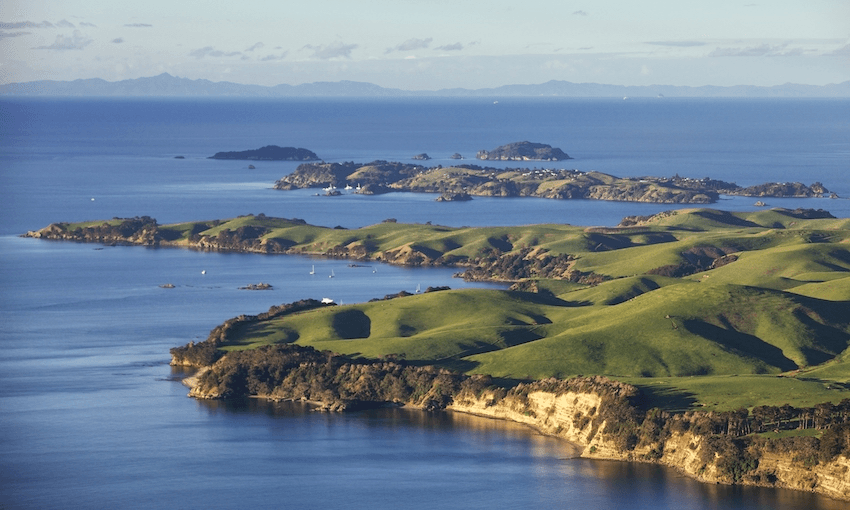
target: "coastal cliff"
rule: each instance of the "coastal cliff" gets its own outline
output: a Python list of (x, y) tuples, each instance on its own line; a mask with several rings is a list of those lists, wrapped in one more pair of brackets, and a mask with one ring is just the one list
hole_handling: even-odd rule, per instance
[[(548, 435), (559, 437), (583, 447), (581, 456), (587, 458), (652, 463), (674, 468), (688, 476), (707, 483), (751, 485), (817, 492), (836, 499), (850, 500), (850, 460), (846, 452), (824, 461), (813, 460), (786, 450), (768, 441), (750, 440), (736, 440), (720, 434), (703, 434), (690, 429), (699, 421), (699, 415), (669, 417), (657, 421), (649, 417), (639, 426), (642, 432), (654, 426), (661, 430), (655, 433), (639, 433), (635, 439), (624, 441), (619, 430), (623, 424), (614, 420), (609, 407), (619, 405), (618, 396), (599, 394), (598, 389), (587, 391), (569, 389), (564, 391), (562, 382), (550, 380), (531, 384), (511, 391), (502, 398), (490, 390), (477, 395), (467, 392), (457, 395), (448, 410), (522, 423)], [(726, 446), (731, 443), (733, 452)]]
[[(545, 434), (565, 439), (582, 447), (582, 456), (587, 458), (662, 464), (706, 483), (754, 485), (818, 492), (836, 499), (850, 500), (850, 422), (836, 423), (825, 430), (822, 439), (807, 441), (769, 440), (753, 434), (751, 422), (739, 412), (716, 413), (696, 412), (672, 414), (656, 409), (642, 409), (640, 392), (636, 387), (599, 376), (562, 379), (553, 378), (515, 385), (508, 389), (494, 385), (492, 378), (482, 375), (467, 376), (431, 366), (414, 366), (397, 359), (372, 360), (343, 356), (290, 344), (227, 353), (200, 371), (191, 382), (189, 396), (200, 399), (255, 397), (273, 400), (296, 400), (313, 402), (317, 410), (338, 412), (391, 405), (405, 405), (428, 410), (444, 409), (525, 424)], [(174, 365), (187, 365), (184, 354), (172, 349)], [(222, 331), (214, 331), (211, 337), (219, 338)]]

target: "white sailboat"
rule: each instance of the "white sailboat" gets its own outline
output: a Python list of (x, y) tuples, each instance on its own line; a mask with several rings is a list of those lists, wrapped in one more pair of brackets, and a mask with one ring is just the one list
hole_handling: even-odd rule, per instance
[(315, 273), (315, 267), (313, 264), (311, 271), (309, 273), (310, 275), (314, 275)]
[(333, 269), (331, 273), (329, 276), (329, 278), (334, 278), (335, 276)]

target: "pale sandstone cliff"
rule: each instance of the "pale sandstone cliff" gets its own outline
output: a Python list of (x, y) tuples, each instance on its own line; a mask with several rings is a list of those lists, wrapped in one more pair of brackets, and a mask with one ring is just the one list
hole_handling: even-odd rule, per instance
[[(682, 434), (674, 433), (660, 444), (639, 445), (630, 451), (622, 452), (605, 433), (606, 422), (594, 426), (593, 418), (597, 417), (603, 403), (602, 397), (594, 394), (569, 392), (557, 395), (549, 392), (538, 391), (529, 393), (526, 398), (514, 398), (510, 395), (501, 399), (488, 392), (478, 395), (460, 394), (448, 408), (454, 411), (523, 423), (544, 433), (565, 439), (583, 447), (581, 456), (586, 458), (657, 463), (674, 468), (687, 475), (703, 482), (728, 484), (733, 482), (720, 473), (715, 464), (702, 461), (700, 453), (703, 438), (688, 432)], [(850, 500), (850, 459), (841, 455), (831, 462), (808, 467), (784, 455), (766, 453), (760, 458), (758, 467), (737, 483), (817, 492), (836, 499)]]

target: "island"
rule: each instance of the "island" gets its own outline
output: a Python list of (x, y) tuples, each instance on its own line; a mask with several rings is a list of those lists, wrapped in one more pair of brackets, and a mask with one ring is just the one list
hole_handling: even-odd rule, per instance
[(272, 290), (273, 286), (268, 283), (261, 282), (256, 284), (249, 284), (238, 289), (242, 290)]
[(223, 152), (219, 152), (207, 159), (244, 160), (283, 161), (315, 161), (319, 160), (318, 156), (313, 152), (307, 149), (290, 147), (281, 147), (274, 145), (270, 145), (258, 149), (239, 151)]
[(747, 187), (728, 182), (708, 178), (696, 179), (678, 176), (622, 178), (600, 172), (584, 172), (573, 169), (496, 168), (462, 164), (446, 167), (439, 165), (432, 167), (414, 164), (376, 160), (365, 164), (352, 162), (332, 163), (306, 163), (298, 166), (294, 172), (277, 181), (273, 187), (279, 190), (288, 190), (308, 188), (336, 188), (374, 186), (368, 193), (405, 192), (432, 193), (498, 197), (533, 197), (555, 199), (583, 199), (678, 204), (711, 204), (719, 200), (720, 195), (731, 195), (761, 197), (838, 197), (817, 181), (810, 186), (800, 183), (768, 183)]
[(476, 155), (476, 159), (487, 160), (518, 161), (559, 161), (572, 159), (559, 148), (554, 148), (547, 144), (524, 141), (507, 144), (500, 146), (490, 151), (484, 150), (479, 151)]
[(198, 369), (189, 381), (192, 397), (203, 399), (254, 398), (307, 400), (326, 412), (405, 404), (435, 411), (445, 409), (516, 421), (580, 445), (583, 457), (662, 464), (705, 482), (770, 486), (817, 492), (850, 501), (850, 271), (850, 220), (812, 209), (765, 209), (744, 213), (695, 208), (625, 218), (617, 227), (583, 227), (558, 224), (476, 228), (387, 222), (355, 229), (317, 227), (300, 220), (257, 215), (163, 225), (148, 217), (54, 224), (26, 235), (40, 239), (276, 254), (307, 254), (365, 263), (457, 267), (459, 277), (504, 282), (506, 289), (431, 289), (422, 293), (403, 292), (365, 303), (341, 305), (310, 299), (275, 306), (262, 313), (231, 318), (214, 328), (207, 339), (171, 349), (172, 364)]
[(472, 197), (467, 193), (455, 193), (447, 192), (440, 195), (436, 200), (438, 202), (468, 201), (472, 200)]

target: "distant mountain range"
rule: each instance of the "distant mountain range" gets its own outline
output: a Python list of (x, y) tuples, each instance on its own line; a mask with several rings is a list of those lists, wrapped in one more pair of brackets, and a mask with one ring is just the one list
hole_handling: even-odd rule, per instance
[(370, 83), (349, 81), (309, 83), (294, 86), (285, 84), (273, 86), (247, 85), (228, 82), (214, 82), (203, 79), (194, 80), (176, 77), (164, 73), (157, 76), (111, 82), (100, 79), (82, 79), (71, 81), (36, 81), (0, 85), (0, 96), (131, 97), (236, 97), (259, 98), (294, 97), (425, 97), (432, 96), (455, 97), (748, 97), (755, 98), (850, 97), (850, 81), (822, 86), (795, 84), (787, 84), (767, 87), (742, 85), (736, 86), (702, 86), (698, 87), (665, 85), (631, 86), (610, 85), (591, 83), (576, 83), (554, 80), (542, 84), (526, 85), (507, 85), (494, 88), (472, 89), (455, 88), (430, 91), (410, 91), (383, 87)]

